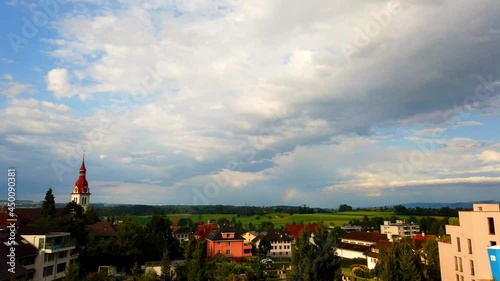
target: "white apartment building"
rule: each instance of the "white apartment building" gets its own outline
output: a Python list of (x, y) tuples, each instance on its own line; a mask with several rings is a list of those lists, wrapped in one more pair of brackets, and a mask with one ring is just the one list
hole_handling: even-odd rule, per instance
[(34, 268), (35, 270), (33, 280), (48, 281), (57, 280), (61, 280), (65, 275), (66, 268), (69, 266), (70, 261), (77, 258), (77, 255), (74, 253), (75, 245), (70, 239), (70, 233), (54, 231), (49, 228), (29, 228), (20, 230), (20, 236), (26, 241), (39, 250), (38, 255), (35, 260)]
[(390, 236), (395, 235), (397, 235), (401, 237), (411, 238), (415, 235), (420, 233), (420, 228), (418, 224), (412, 223), (406, 223), (402, 220), (398, 220), (394, 223), (393, 223), (389, 221), (384, 221), (384, 224), (380, 226), (381, 232), (381, 233), (386, 234)]

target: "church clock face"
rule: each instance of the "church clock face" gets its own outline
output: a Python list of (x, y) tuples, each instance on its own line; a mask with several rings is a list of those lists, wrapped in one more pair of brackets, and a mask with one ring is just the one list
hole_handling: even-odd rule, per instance
[(83, 192), (86, 193), (88, 192), (88, 189), (87, 188), (83, 188)]
[(76, 187), (75, 186), (74, 193), (78, 193), (78, 188)]

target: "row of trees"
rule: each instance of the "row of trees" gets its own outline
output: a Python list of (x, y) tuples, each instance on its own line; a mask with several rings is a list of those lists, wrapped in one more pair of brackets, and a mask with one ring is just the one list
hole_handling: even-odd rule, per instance
[(235, 214), (238, 216), (260, 216), (272, 213), (308, 214), (315, 213), (329, 213), (333, 210), (324, 208), (313, 208), (306, 205), (298, 206), (276, 206), (272, 207), (242, 206), (220, 205), (165, 205), (161, 206), (139, 205), (117, 205), (113, 206), (103, 205), (95, 205), (99, 213), (108, 214), (111, 216), (123, 216), (127, 215), (140, 216), (145, 216), (153, 213), (168, 214)]

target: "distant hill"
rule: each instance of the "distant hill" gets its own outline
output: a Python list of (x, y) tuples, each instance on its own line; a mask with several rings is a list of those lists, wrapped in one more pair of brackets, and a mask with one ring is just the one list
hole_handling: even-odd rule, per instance
[(500, 203), (499, 201), (489, 200), (484, 200), (486, 201), (469, 202), (465, 202), (443, 203), (431, 203), (419, 202), (400, 204), (408, 208), (414, 208), (418, 207), (425, 208), (439, 208), (443, 207), (458, 208), (463, 208), (472, 209), (474, 203)]

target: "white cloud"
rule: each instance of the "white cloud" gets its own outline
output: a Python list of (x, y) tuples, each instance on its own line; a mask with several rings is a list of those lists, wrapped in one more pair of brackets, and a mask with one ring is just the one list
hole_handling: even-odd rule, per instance
[(0, 90), (0, 94), (4, 95), (10, 98), (14, 98), (21, 94), (26, 93), (31, 94), (36, 92), (36, 89), (31, 85), (18, 83), (16, 82), (11, 82), (7, 83), (2, 83), (0, 84), (6, 88)]
[(49, 91), (53, 92), (56, 98), (71, 97), (77, 95), (83, 96), (83, 93), (79, 93), (75, 90), (71, 84), (70, 79), (69, 71), (64, 68), (56, 68), (49, 71), (46, 76), (47, 88)]
[(500, 152), (499, 152), (492, 150), (485, 150), (479, 155), (478, 156), (479, 160), (484, 161), (482, 162), (489, 163), (500, 162)]

